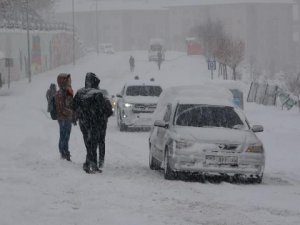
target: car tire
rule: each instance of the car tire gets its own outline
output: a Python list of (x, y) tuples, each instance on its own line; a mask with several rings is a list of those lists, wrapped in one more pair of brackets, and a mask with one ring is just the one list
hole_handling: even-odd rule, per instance
[(255, 183), (260, 184), (262, 183), (263, 175), (260, 175), (262, 176), (258, 176), (255, 180)]
[(121, 131), (126, 131), (127, 130), (127, 126), (123, 123), (121, 118), (121, 114), (119, 110), (117, 110), (117, 124), (119, 128), (120, 131), (123, 132)]
[(121, 132), (126, 131), (127, 131), (128, 128), (124, 123), (120, 122), (120, 130)]
[(152, 153), (153, 151), (152, 146), (153, 145), (149, 144), (149, 166), (151, 170), (159, 170), (160, 168), (158, 160), (153, 157)]
[(173, 169), (170, 168), (169, 162), (168, 149), (165, 150), (164, 159), (164, 178), (167, 180), (174, 180), (175, 178), (175, 172), (171, 170)]

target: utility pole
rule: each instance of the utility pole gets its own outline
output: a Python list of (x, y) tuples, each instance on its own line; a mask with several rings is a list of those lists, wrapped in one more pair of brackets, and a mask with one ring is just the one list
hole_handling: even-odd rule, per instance
[(96, 1), (96, 24), (95, 22), (96, 26), (96, 47), (97, 55), (99, 55), (99, 36), (98, 21), (98, 0), (94, 0)]
[(29, 83), (31, 82), (31, 64), (30, 47), (30, 43), (29, 26), (29, 3), (28, 1), (30, 0), (26, 0), (26, 12), (27, 28), (27, 48), (28, 52), (27, 57), (27, 71), (28, 75)]
[(75, 17), (74, 4), (74, 0), (72, 0), (72, 17), (73, 33), (73, 65), (75, 65)]

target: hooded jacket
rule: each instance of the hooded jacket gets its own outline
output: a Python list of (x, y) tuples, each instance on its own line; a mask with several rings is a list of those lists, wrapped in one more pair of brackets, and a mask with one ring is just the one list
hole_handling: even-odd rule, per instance
[(68, 83), (68, 79), (69, 79), (71, 75), (62, 73), (58, 75), (57, 80), (57, 81), (59, 88), (55, 96), (55, 100), (57, 113), (58, 120), (67, 120), (72, 121), (73, 115), (73, 109), (72, 111), (73, 105), (73, 91), (71, 87)]
[(87, 73), (85, 80), (85, 87), (77, 91), (76, 96), (75, 94), (73, 108), (79, 121), (80, 126), (86, 129), (104, 127), (104, 123), (106, 126), (107, 118), (112, 115), (112, 107), (109, 101), (106, 100), (103, 95), (99, 89), (100, 79), (93, 73)]

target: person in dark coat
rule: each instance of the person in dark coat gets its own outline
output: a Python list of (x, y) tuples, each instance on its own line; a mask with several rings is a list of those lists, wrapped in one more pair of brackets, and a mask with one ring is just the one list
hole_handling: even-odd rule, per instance
[(57, 119), (59, 124), (60, 132), (59, 145), (59, 149), (61, 156), (62, 159), (67, 159), (65, 160), (71, 161), (70, 156), (71, 156), (69, 150), (69, 142), (72, 125), (73, 120), (74, 122), (73, 108), (73, 91), (71, 87), (71, 78), (70, 74), (65, 74), (63, 73), (58, 75), (57, 80), (57, 84), (58, 82), (59, 89), (56, 93), (55, 98), (55, 102), (57, 114)]
[[(104, 160), (105, 154), (105, 138), (108, 118), (112, 115), (112, 108), (111, 104), (109, 100), (105, 98), (99, 89), (100, 79), (93, 73), (87, 73), (85, 80), (85, 87), (78, 90), (74, 98), (73, 108), (79, 121), (80, 130), (81, 130), (86, 148), (87, 154), (85, 163), (83, 164), (83, 168), (87, 173), (102, 172), (100, 168), (103, 167)], [(97, 165), (97, 149), (99, 146), (99, 162)]]
[(159, 70), (160, 70), (162, 61), (163, 61), (162, 57), (162, 53), (159, 51), (157, 54), (157, 62)]
[(53, 83), (51, 83), (49, 88), (46, 93), (46, 98), (48, 103), (47, 112), (50, 112), (51, 104), (50, 106), (51, 100), (50, 102), (51, 98), (53, 98), (55, 96), (57, 89), (56, 90), (56, 85)]
[(130, 66), (130, 71), (133, 72), (134, 70), (135, 64), (135, 60), (133, 56), (130, 56), (129, 62)]

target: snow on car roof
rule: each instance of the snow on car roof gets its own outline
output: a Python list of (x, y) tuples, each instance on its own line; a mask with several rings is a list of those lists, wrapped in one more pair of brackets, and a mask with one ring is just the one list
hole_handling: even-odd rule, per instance
[(143, 85), (152, 86), (161, 86), (161, 85), (154, 81), (140, 80), (131, 80), (133, 81), (129, 81), (124, 85), (127, 86), (139, 86)]
[(224, 104), (228, 105), (227, 104), (232, 101), (233, 97), (231, 93), (227, 90), (220, 87), (217, 87), (211, 84), (205, 84), (207, 85), (187, 86), (180, 86), (168, 88), (164, 90), (161, 97), (161, 101), (169, 103), (181, 101), (189, 99), (190, 102), (197, 103), (205, 103), (207, 104), (211, 102), (217, 103), (222, 105)]

